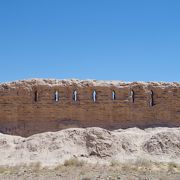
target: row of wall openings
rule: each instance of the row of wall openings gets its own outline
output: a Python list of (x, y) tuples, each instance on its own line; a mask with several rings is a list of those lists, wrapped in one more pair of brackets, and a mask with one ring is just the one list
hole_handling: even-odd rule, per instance
[[(57, 103), (60, 99), (59, 93), (57, 90), (54, 94), (54, 99)], [(77, 99), (77, 96), (78, 94), (76, 90), (74, 91), (73, 92), (72, 97), (73, 101), (75, 101), (76, 103)], [(97, 94), (95, 90), (94, 90), (92, 94), (93, 103), (94, 102), (96, 102), (97, 98)], [(36, 100), (34, 101), (37, 101), (37, 97)], [(36, 98), (36, 93), (35, 96)]]
[[(152, 106), (154, 105), (154, 94), (152, 90), (150, 92), (150, 96), (149, 105)], [(54, 101), (58, 102), (60, 100), (60, 96), (58, 91), (55, 91), (54, 96)], [(135, 97), (134, 99), (135, 94), (133, 90), (131, 90), (130, 93), (130, 100), (133, 104), (135, 100)], [(92, 94), (92, 99), (94, 103), (97, 101), (97, 93), (95, 89)], [(73, 101), (75, 101), (76, 103), (78, 95), (78, 94), (76, 90), (74, 91), (73, 92), (72, 97)], [(38, 96), (39, 96), (37, 91), (35, 91), (34, 94), (34, 101), (37, 102), (39, 98)], [(113, 89), (112, 94), (112, 100), (116, 100), (116, 93)]]
[[(150, 107), (154, 106), (154, 94), (152, 90), (150, 92), (149, 105)], [(131, 90), (130, 93), (130, 98), (132, 103), (134, 103), (135, 99), (135, 94), (133, 90)]]
[[(54, 95), (54, 99), (57, 103), (60, 99), (60, 96), (58, 91), (55, 91)], [(73, 93), (72, 97), (73, 101), (77, 101), (77, 91), (75, 91), (77, 90), (73, 91)], [(36, 97), (36, 91), (35, 93), (35, 97)], [(37, 98), (34, 99), (36, 99), (37, 102)]]

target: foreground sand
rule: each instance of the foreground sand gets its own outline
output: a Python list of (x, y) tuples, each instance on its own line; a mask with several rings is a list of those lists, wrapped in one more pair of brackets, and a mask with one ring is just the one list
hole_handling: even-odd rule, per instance
[(0, 134), (0, 155), (1, 159), (0, 164), (0, 179), (82, 179), (86, 180), (91, 179), (164, 179), (180, 179), (180, 128), (154, 128), (142, 130), (137, 128), (126, 129), (124, 130), (120, 129), (115, 131), (108, 131), (104, 129), (94, 127), (84, 129), (80, 128), (63, 130), (58, 132), (48, 132), (31, 136), (27, 138), (2, 134)]
[(39, 163), (28, 166), (18, 166), (11, 168), (4, 167), (0, 169), (0, 179), (7, 180), (22, 180), (27, 179), (32, 180), (30, 179), (37, 180), (60, 180), (58, 179), (65, 180), (97, 180), (95, 179), (104, 180), (114, 180), (118, 179), (125, 180), (180, 180), (180, 167), (175, 164), (171, 163), (150, 163), (146, 161), (142, 162), (137, 162), (133, 164), (130, 163), (120, 164), (112, 161), (110, 165), (94, 164), (87, 164), (83, 161), (79, 161), (76, 159), (71, 159), (66, 161), (64, 165), (58, 166), (52, 169), (48, 169), (47, 167), (42, 168)]

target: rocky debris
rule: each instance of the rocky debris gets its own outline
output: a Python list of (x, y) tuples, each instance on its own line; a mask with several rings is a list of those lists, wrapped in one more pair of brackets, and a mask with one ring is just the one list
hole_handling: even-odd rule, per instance
[(175, 157), (180, 155), (180, 131), (179, 129), (175, 131), (162, 132), (152, 135), (145, 143), (143, 147), (144, 150), (151, 154), (167, 154), (171, 156), (175, 156)]
[(138, 159), (146, 159), (154, 161), (173, 162), (180, 163), (180, 128), (154, 128), (142, 130), (137, 128), (121, 129), (114, 131), (109, 131), (101, 128), (97, 128), (76, 128), (64, 130), (56, 132), (49, 132), (38, 134), (25, 138), (18, 136), (13, 136), (4, 134), (0, 134), (0, 156), (1, 158), (0, 165), (7, 165), (11, 166), (25, 164), (35, 163), (39, 162), (44, 166), (54, 166), (59, 164), (63, 164), (65, 160), (76, 157), (88, 162), (95, 163), (99, 162), (102, 163), (109, 163), (113, 160), (124, 161), (135, 161)]
[(132, 82), (127, 82), (120, 80), (97, 80), (89, 79), (85, 80), (73, 79), (52, 79), (36, 78), (32, 78), (34, 79), (20, 80), (13, 82), (5, 83), (1, 83), (1, 86), (5, 89), (12, 87), (21, 86), (30, 87), (33, 85), (45, 85), (50, 87), (59, 85), (60, 86), (69, 86), (76, 85), (80, 87), (97, 86), (103, 86), (101, 87), (108, 86), (118, 86), (123, 85), (121, 86), (138, 85), (148, 86), (149, 85), (163, 87), (180, 87), (180, 83), (178, 82), (144, 82), (140, 81)]

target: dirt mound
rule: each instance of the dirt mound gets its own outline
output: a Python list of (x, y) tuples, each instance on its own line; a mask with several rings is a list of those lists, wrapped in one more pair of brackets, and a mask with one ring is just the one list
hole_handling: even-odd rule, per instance
[(120, 129), (115, 131), (110, 131), (99, 128), (88, 128), (84, 129), (80, 128), (70, 129), (55, 132), (48, 132), (31, 136), (27, 138), (2, 134), (0, 134), (0, 156), (1, 158), (0, 165), (10, 165), (10, 166), (23, 164), (27, 164), (39, 162), (45, 166), (52, 166), (64, 163), (65, 160), (75, 157), (93, 163), (99, 162), (100, 163), (108, 163), (114, 160), (118, 160), (122, 162), (131, 161), (135, 161), (138, 159), (146, 159), (154, 161), (160, 161), (180, 163), (180, 128), (156, 128), (143, 130), (136, 128), (132, 128), (124, 130)]
[(148, 153), (157, 155), (157, 154), (161, 155), (163, 154), (173, 156), (175, 157), (180, 155), (180, 132), (179, 130), (175, 130), (173, 131), (168, 131), (157, 133), (153, 135), (145, 143), (143, 149), (148, 152)]

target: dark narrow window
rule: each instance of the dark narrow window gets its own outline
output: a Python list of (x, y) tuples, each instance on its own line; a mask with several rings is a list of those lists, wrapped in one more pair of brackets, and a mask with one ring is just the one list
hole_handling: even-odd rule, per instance
[(151, 108), (154, 104), (154, 98), (153, 100), (154, 96), (153, 98), (154, 94), (152, 90), (150, 92), (150, 99), (149, 104)]
[(115, 100), (116, 99), (116, 95), (115, 91), (112, 91), (112, 100)]
[(131, 102), (134, 103), (134, 91), (132, 90), (131, 89), (130, 94)]
[(36, 90), (34, 93), (34, 101), (37, 102), (38, 100), (38, 92)]
[(77, 101), (77, 93), (76, 89), (73, 93), (73, 100), (76, 101)]
[(54, 95), (54, 99), (57, 103), (59, 100), (59, 92), (57, 91), (55, 91)]
[(97, 98), (97, 94), (95, 90), (94, 89), (92, 96), (93, 102), (96, 102)]

